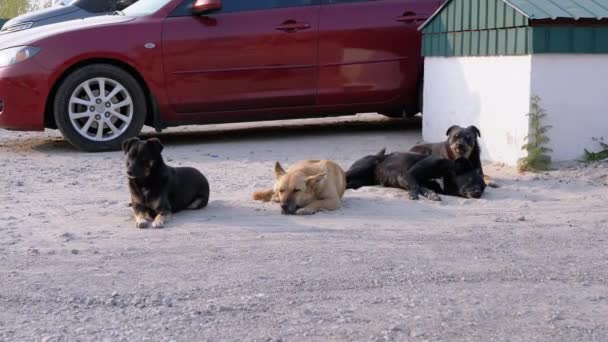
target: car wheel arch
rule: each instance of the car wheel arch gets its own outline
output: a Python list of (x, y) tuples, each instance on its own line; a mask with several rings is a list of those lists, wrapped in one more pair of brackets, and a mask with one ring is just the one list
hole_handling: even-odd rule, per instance
[(54, 103), (58, 88), (67, 77), (78, 69), (95, 64), (103, 64), (115, 66), (120, 68), (135, 78), (144, 91), (148, 110), (146, 114), (145, 125), (153, 127), (159, 132), (163, 127), (157, 103), (155, 98), (141, 74), (132, 66), (120, 60), (104, 58), (85, 59), (72, 65), (60, 74), (50, 89), (45, 105), (44, 122), (44, 127), (47, 128), (57, 129), (57, 125), (55, 121), (53, 110)]

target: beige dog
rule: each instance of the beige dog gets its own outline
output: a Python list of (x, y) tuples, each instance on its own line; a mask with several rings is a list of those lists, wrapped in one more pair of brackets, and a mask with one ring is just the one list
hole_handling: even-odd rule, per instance
[(320, 210), (335, 210), (341, 208), (341, 199), (345, 191), (346, 182), (345, 173), (339, 165), (329, 160), (305, 160), (294, 164), (286, 172), (278, 162), (275, 163), (274, 171), (276, 180), (274, 189), (270, 189), (258, 191), (253, 194), (253, 200), (272, 201), (281, 203), (282, 214), (313, 214)]

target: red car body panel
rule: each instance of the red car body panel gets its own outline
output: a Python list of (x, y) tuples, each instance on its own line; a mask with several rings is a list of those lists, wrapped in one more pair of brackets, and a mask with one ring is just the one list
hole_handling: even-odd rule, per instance
[[(0, 114), (0, 127), (19, 130), (38, 130), (53, 126), (51, 113), (54, 90), (63, 77), (78, 65), (94, 61), (116, 63), (125, 67), (140, 79), (155, 106), (162, 127), (182, 124), (251, 121), (392, 110), (411, 105), (417, 100), (421, 69), (420, 33), (415, 30), (422, 21), (409, 22), (397, 21), (404, 14), (426, 17), (439, 7), (441, 0), (381, 0), (228, 13), (217, 13), (199, 17), (191, 16), (172, 17), (171, 13), (183, 0), (173, 0), (154, 14), (143, 17), (105, 16), (46, 26), (42, 28), (0, 35), (0, 49), (28, 45), (39, 47), (41, 53), (26, 61), (0, 69), (0, 101), (4, 101), (4, 109)], [(156, 48), (146, 48), (151, 42)]]
[[(75, 36), (68, 40), (63, 36), (57, 36), (47, 40), (52, 47), (61, 44), (61, 54), (50, 58), (49, 68), (53, 70), (52, 74), (53, 84), (77, 64), (93, 60), (118, 61), (128, 66), (140, 76), (146, 87), (153, 96), (161, 113), (172, 113), (167, 94), (163, 63), (162, 49), (158, 48), (162, 45), (162, 19), (148, 18), (132, 18), (119, 24), (115, 23), (111, 25), (94, 28), (96, 35), (112, 37), (122, 37), (118, 39), (110, 39), (98, 41), (90, 39), (83, 39), (88, 35), (81, 35), (79, 31), (74, 31)], [(144, 46), (148, 43), (156, 44), (157, 48), (148, 49)], [(92, 29), (88, 28), (84, 31)]]
[[(254, 109), (277, 107), (310, 106), (316, 104), (317, 73), (316, 68), (318, 32), (318, 6), (301, 7), (211, 15), (207, 17), (173, 17), (164, 21), (163, 34), (163, 52), (167, 86), (170, 100), (176, 113), (199, 113), (231, 110)], [(290, 22), (299, 23), (309, 28), (294, 32), (281, 31), (280, 26)]]
[(430, 15), (433, 9), (428, 0), (386, 0), (384, 1), (371, 1), (326, 5), (321, 8), (319, 51), (319, 104), (326, 105), (357, 103), (401, 103), (409, 101), (414, 104), (417, 99), (416, 90), (421, 70), (420, 46), (422, 37), (417, 30), (419, 22), (403, 23), (396, 19), (406, 12)]
[(46, 78), (41, 78), (40, 75), (47, 74), (47, 70), (37, 64), (35, 60), (30, 60), (16, 65), (12, 68), (0, 68), (0, 98), (3, 102), (3, 109), (0, 113), (0, 127), (9, 129), (22, 130), (42, 130), (44, 127), (45, 100), (48, 94), (49, 88)]

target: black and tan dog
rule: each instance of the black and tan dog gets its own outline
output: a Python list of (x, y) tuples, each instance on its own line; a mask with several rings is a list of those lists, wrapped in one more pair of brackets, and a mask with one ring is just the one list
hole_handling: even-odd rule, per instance
[(491, 181), (489, 177), (484, 174), (480, 157), (481, 150), (477, 139), (481, 137), (480, 131), (477, 127), (472, 125), (465, 128), (455, 125), (446, 130), (447, 140), (443, 142), (416, 145), (410, 149), (410, 152), (414, 152), (433, 156), (454, 161), (459, 158), (466, 158), (472, 165), (482, 176), (487, 185), (491, 187), (498, 187), (498, 184)]
[(161, 154), (163, 146), (159, 139), (154, 138), (143, 141), (137, 138), (129, 138), (122, 143), (122, 147), (127, 159), (126, 163), (131, 197), (131, 205), (133, 209), (137, 228), (147, 228), (151, 220), (153, 228), (161, 228), (169, 219), (171, 214), (186, 209), (199, 209), (208, 205), (209, 195), (209, 184), (204, 175), (196, 169), (189, 167), (170, 167), (165, 164)]
[[(410, 199), (416, 200), (422, 195), (432, 200), (441, 200), (437, 193), (471, 198), (480, 198), (484, 190), (485, 184), (481, 176), (468, 160), (464, 158), (459, 158), (454, 161), (416, 153), (394, 153), (386, 155), (384, 149), (377, 154), (363, 157), (352, 165), (346, 173), (347, 189), (356, 189), (362, 186), (369, 186), (378, 185), (403, 189), (409, 192)], [(435, 179), (450, 179), (446, 186), (442, 189)]]

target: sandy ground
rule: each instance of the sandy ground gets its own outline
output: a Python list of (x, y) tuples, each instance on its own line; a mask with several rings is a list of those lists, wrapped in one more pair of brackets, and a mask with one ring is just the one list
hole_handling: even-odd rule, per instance
[(343, 210), (308, 216), (281, 216), (277, 206), (250, 201), (252, 191), (272, 184), (272, 165), (276, 159), (287, 165), (303, 158), (331, 158), (346, 168), (357, 158), (386, 146), (390, 151), (407, 149), (420, 140), (420, 121), (389, 121), (373, 114), (339, 119), (175, 128), (159, 136), (166, 143), (164, 155), (169, 164), (196, 166), (208, 176), (212, 190), (209, 208), (181, 213), (163, 229), (136, 230), (130, 208), (122, 153), (87, 154), (75, 151), (56, 132), (28, 133), (0, 131), (0, 341), (201, 341), (252, 340), (269, 341), (382, 340), (415, 341), (608, 341), (608, 163), (562, 165), (557, 172), (520, 175), (514, 169), (488, 164), (485, 170), (502, 184), (501, 189), (489, 189), (481, 200), (444, 197), (443, 202), (409, 201), (403, 191), (371, 187), (345, 193)]

